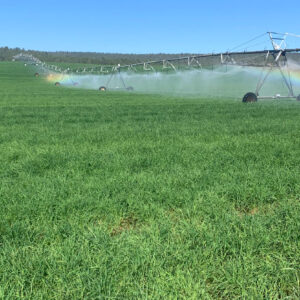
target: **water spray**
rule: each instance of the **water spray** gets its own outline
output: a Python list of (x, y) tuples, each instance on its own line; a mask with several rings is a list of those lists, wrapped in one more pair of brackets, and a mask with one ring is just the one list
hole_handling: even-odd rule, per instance
[[(287, 49), (286, 37), (300, 37), (299, 35), (288, 33), (267, 32), (252, 39), (226, 52), (205, 54), (154, 61), (149, 61), (135, 64), (111, 66), (98, 66), (90, 68), (73, 69), (69, 68), (65, 69), (44, 63), (31, 55), (21, 54), (15, 56), (12, 60), (23, 60), (27, 64), (32, 64), (40, 68), (41, 72), (47, 75), (47, 80), (55, 83), (56, 86), (63, 85), (67, 86), (97, 89), (102, 92), (112, 90), (130, 91), (134, 90), (144, 92), (191, 92), (208, 97), (219, 93), (221, 97), (237, 96), (231, 92), (236, 89), (240, 93), (245, 93), (242, 102), (255, 102), (259, 99), (300, 99), (299, 91), (300, 69), (300, 48)], [(269, 50), (247, 51), (255, 41), (267, 36), (271, 42), (273, 49)], [(246, 87), (251, 84), (257, 87), (251, 92), (247, 92)], [(248, 47), (243, 51), (233, 51), (242, 47)], [(235, 85), (238, 80), (239, 85)]]

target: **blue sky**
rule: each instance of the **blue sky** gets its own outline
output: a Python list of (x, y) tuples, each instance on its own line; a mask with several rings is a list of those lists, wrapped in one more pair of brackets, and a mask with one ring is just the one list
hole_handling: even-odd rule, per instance
[[(0, 0), (0, 46), (18, 47), (30, 49), (54, 51), (58, 50), (73, 51), (117, 52), (122, 53), (181, 53), (185, 52), (194, 53), (201, 53), (225, 51), (266, 31), (292, 32), (300, 34), (300, 1), (293, 0), (285, 1), (281, 0), (223, 1), (204, 1), (188, 0), (182, 1), (158, 0), (108, 0), (104, 1), (88, 0), (81, 1), (57, 0), (50, 1), (46, 0)], [(299, 41), (291, 40), (289, 46), (299, 46)], [(267, 43), (256, 46), (263, 49)]]

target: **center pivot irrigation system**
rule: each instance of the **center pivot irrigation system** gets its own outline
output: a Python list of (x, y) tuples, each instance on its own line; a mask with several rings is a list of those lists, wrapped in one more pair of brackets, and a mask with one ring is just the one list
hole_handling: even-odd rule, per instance
[[(108, 67), (99, 66), (91, 68), (85, 68), (73, 70), (69, 68), (63, 70), (56, 66), (47, 64), (30, 55), (20, 54), (14, 57), (14, 60), (22, 60), (27, 63), (31, 63), (41, 67), (43, 71), (65, 74), (109, 74), (106, 84), (99, 88), (100, 91), (113, 90), (124, 90), (129, 91), (134, 89), (127, 85), (121, 73), (133, 72), (138, 73), (161, 72), (172, 72), (195, 69), (200, 71), (205, 70), (213, 70), (219, 66), (225, 66), (227, 71), (227, 66), (238, 66), (259, 68), (261, 71), (255, 91), (246, 93), (241, 101), (246, 102), (255, 102), (259, 99), (275, 99), (288, 98), (300, 100), (300, 95), (295, 95), (294, 91), (293, 82), (291, 79), (289, 60), (295, 61), (300, 64), (300, 48), (295, 48), (291, 49), (287, 48), (286, 39), (289, 36), (300, 38), (300, 35), (287, 33), (267, 32), (252, 39), (234, 48), (230, 51), (220, 53), (202, 54), (154, 61), (150, 61), (126, 65), (120, 65)], [(260, 93), (271, 72), (275, 70), (279, 71), (284, 84), (287, 89), (287, 95), (281, 95), (276, 93), (272, 96), (268, 95), (262, 96)], [(272, 50), (244, 51), (242, 52), (232, 51), (238, 48), (245, 47), (251, 43), (261, 38), (267, 36), (271, 42), (272, 46)], [(121, 87), (113, 88), (112, 83), (115, 77), (121, 82)], [(54, 84), (59, 85), (59, 81)]]
[[(268, 32), (242, 44), (243, 46), (258, 39), (267, 34), (272, 44), (273, 49), (269, 50), (251, 51), (236, 52), (214, 53), (175, 58), (166, 60), (152, 61), (122, 66), (118, 65), (116, 72), (108, 79), (106, 87), (99, 88), (104, 91), (108, 88), (111, 81), (114, 76), (119, 76), (123, 85), (124, 89), (132, 89), (131, 87), (127, 87), (124, 80), (121, 75), (121, 71), (124, 70), (137, 72), (141, 67), (143, 71), (156, 71), (169, 69), (176, 71), (184, 68), (184, 66), (188, 67), (213, 70), (214, 66), (223, 65), (231, 65), (249, 67), (256, 67), (261, 68), (261, 74), (258, 81), (255, 92), (249, 92), (245, 94), (242, 100), (244, 102), (255, 102), (259, 99), (271, 99), (290, 98), (300, 100), (300, 95), (295, 95), (289, 67), (288, 56), (297, 60), (300, 58), (300, 48), (287, 49), (286, 44), (286, 37), (291, 36), (299, 38), (300, 35), (286, 33)], [(261, 96), (260, 93), (268, 77), (274, 69), (279, 70), (283, 81), (288, 91), (288, 95), (284, 95), (276, 94), (272, 96)]]

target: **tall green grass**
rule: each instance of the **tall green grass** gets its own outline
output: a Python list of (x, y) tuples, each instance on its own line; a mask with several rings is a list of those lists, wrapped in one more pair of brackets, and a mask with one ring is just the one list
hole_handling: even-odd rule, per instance
[(293, 101), (270, 101), (247, 105), (233, 100), (212, 100), (126, 93), (109, 93), (52, 86), (41, 78), (33, 78), (34, 70), (17, 63), (0, 63), (0, 298), (5, 299), (251, 299), (299, 299), (300, 229), (300, 103)]

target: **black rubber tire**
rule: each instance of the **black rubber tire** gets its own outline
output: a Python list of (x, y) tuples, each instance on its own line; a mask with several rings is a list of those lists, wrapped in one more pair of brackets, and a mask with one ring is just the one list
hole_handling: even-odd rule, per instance
[(128, 92), (129, 91), (133, 91), (135, 89), (131, 86), (130, 86), (126, 88)]
[(246, 103), (253, 102), (257, 102), (258, 98), (257, 100), (257, 95), (255, 93), (249, 92), (250, 93), (245, 94), (243, 98), (242, 102)]
[(106, 87), (105, 86), (101, 86), (100, 88), (99, 86), (99, 91), (105, 92), (106, 91)]
[(300, 95), (298, 95), (296, 99), (298, 101), (300, 101)]
[(35, 77), (39, 77), (39, 73), (35, 73), (34, 75)]
[(55, 82), (55, 86), (60, 86), (60, 82)]

